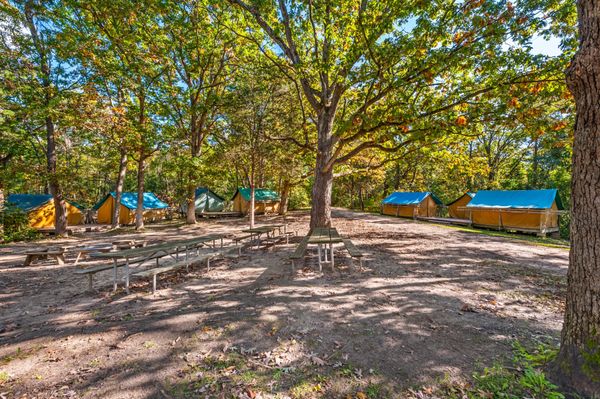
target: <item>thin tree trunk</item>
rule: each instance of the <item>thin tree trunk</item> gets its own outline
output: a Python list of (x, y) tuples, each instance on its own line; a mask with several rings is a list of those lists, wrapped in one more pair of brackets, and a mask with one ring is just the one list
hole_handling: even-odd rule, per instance
[(127, 154), (125, 150), (121, 149), (121, 154), (119, 166), (119, 171), (117, 179), (115, 186), (115, 205), (113, 210), (111, 227), (114, 229), (119, 226), (120, 206), (124, 183), (127, 170)]
[(137, 192), (136, 223), (136, 230), (143, 229), (144, 225), (143, 214), (144, 211), (143, 206), (144, 187), (145, 165), (145, 161), (144, 157), (140, 153), (140, 158), (138, 162), (138, 166), (137, 181), (138, 185)]
[(56, 168), (57, 159), (56, 152), (55, 132), (53, 120), (48, 116), (46, 119), (47, 145), (47, 169), (49, 181), (49, 190), (54, 200), (55, 212), (55, 234), (61, 236), (67, 235), (67, 216), (66, 205), (58, 178)]
[(195, 188), (191, 183), (188, 187), (187, 193), (187, 197), (186, 222), (188, 224), (195, 224), (196, 222), (195, 209)]
[(250, 201), (249, 218), (250, 228), (254, 228), (255, 222), (255, 189), (253, 179), (252, 177), (252, 181), (250, 185)]
[(576, 104), (576, 118), (573, 151), (571, 246), (564, 322), (562, 331), (560, 352), (551, 369), (552, 375), (558, 383), (586, 397), (597, 397), (600, 392), (600, 228), (600, 120), (600, 0), (578, 0), (580, 47), (566, 72), (568, 87), (574, 96)]

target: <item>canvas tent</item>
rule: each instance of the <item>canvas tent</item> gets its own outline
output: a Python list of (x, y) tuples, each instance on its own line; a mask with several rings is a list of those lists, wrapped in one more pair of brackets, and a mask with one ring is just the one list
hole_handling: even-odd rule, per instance
[[(5, 202), (13, 204), (27, 213), (29, 220), (29, 225), (33, 228), (39, 229), (46, 228), (54, 228), (56, 215), (53, 197), (48, 194), (10, 194)], [(67, 220), (67, 225), (78, 225), (82, 223), (84, 218), (81, 207), (75, 203), (67, 200), (66, 202)]]
[[(260, 188), (256, 188), (255, 191), (255, 214), (268, 213), (277, 213), (279, 210), (280, 202), (280, 198), (278, 193), (272, 190)], [(244, 213), (242, 214), (247, 214), (250, 206), (251, 192), (250, 188), (238, 188), (232, 198), (234, 211)]]
[[(143, 193), (143, 217), (145, 222), (150, 222), (160, 220), (164, 218), (168, 205), (157, 198), (155, 194), (150, 192)], [(121, 198), (119, 216), (119, 224), (135, 224), (135, 216), (137, 205), (137, 193), (133, 192), (123, 192)], [(110, 192), (92, 208), (97, 211), (97, 219), (98, 223), (110, 224), (112, 221), (113, 212), (115, 205), (115, 192)]]
[(557, 189), (547, 189), (545, 190), (501, 190), (479, 191), (475, 197), (466, 205), (465, 209), (473, 225), (477, 226), (544, 234), (551, 232), (558, 231), (558, 222), (559, 210), (563, 209)]
[(413, 218), (420, 217), (435, 217), (437, 213), (437, 206), (443, 204), (432, 192), (394, 192), (383, 200), (381, 210), (382, 214), (400, 217), (409, 217)]
[(467, 192), (452, 202), (447, 205), (449, 216), (456, 219), (468, 219), (468, 214), (465, 208), (475, 195), (475, 193)]
[[(213, 191), (208, 188), (204, 187), (200, 187), (195, 190), (195, 204), (196, 214), (201, 214), (207, 212), (222, 212), (225, 207), (225, 199), (217, 194)], [(187, 204), (183, 204), (182, 207), (184, 213), (187, 209)]]

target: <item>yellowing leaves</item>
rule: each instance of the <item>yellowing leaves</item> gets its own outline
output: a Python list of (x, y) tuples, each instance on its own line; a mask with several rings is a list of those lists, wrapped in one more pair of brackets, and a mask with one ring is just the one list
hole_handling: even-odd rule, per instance
[(520, 103), (518, 99), (519, 98), (513, 97), (509, 100), (508, 105), (514, 108), (519, 108), (521, 104)]
[(466, 117), (461, 115), (457, 117), (455, 123), (459, 126), (463, 126), (467, 125), (468, 122)]

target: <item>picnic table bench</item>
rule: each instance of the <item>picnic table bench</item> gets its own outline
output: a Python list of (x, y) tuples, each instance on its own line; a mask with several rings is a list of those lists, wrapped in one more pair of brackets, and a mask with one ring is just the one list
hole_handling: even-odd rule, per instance
[(28, 266), (30, 265), (39, 259), (47, 259), (48, 257), (52, 257), (57, 261), (58, 265), (65, 265), (64, 251), (65, 252), (64, 248), (46, 248), (44, 249), (32, 250), (23, 252), (26, 256), (23, 266)]
[(298, 245), (295, 250), (290, 256), (290, 258), (292, 261), (292, 272), (294, 272), (295, 268), (295, 261), (303, 258), (305, 254), (308, 244), (309, 236), (305, 236), (302, 240)]
[(137, 267), (143, 266), (147, 261), (156, 259), (156, 268), (160, 267), (159, 259), (166, 257), (172, 258), (175, 262), (179, 262), (180, 255), (185, 256), (185, 261), (189, 262), (194, 251), (198, 254), (199, 248), (204, 246), (211, 242), (213, 243), (212, 247), (216, 249), (216, 241), (220, 239), (222, 247), (224, 235), (220, 234), (213, 234), (205, 236), (189, 239), (172, 241), (160, 244), (147, 246), (139, 248), (134, 248), (111, 252), (90, 254), (91, 257), (102, 259), (109, 259), (113, 261), (113, 290), (117, 290), (118, 278), (117, 270), (119, 267), (119, 259), (124, 260), (124, 267), (125, 273), (124, 277), (126, 290), (129, 294), (129, 288), (130, 266), (137, 265)]

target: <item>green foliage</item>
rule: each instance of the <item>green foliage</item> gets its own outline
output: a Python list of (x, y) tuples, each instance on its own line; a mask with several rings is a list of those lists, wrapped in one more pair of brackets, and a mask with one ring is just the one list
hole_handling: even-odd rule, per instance
[(39, 237), (39, 233), (34, 229), (30, 227), (27, 213), (16, 206), (12, 204), (6, 204), (0, 211), (0, 223), (3, 227), (2, 234), (2, 239), (4, 242), (21, 241), (27, 241), (35, 239)]
[(543, 344), (539, 344), (530, 352), (517, 341), (513, 344), (514, 354), (512, 367), (507, 367), (497, 363), (491, 367), (486, 367), (482, 372), (478, 372), (473, 375), (473, 383), (465, 386), (450, 384), (442, 388), (444, 397), (477, 399), (490, 398), (520, 399), (525, 397), (535, 399), (565, 399), (564, 395), (559, 391), (557, 386), (549, 382), (541, 369), (553, 359), (558, 352), (557, 348)]

